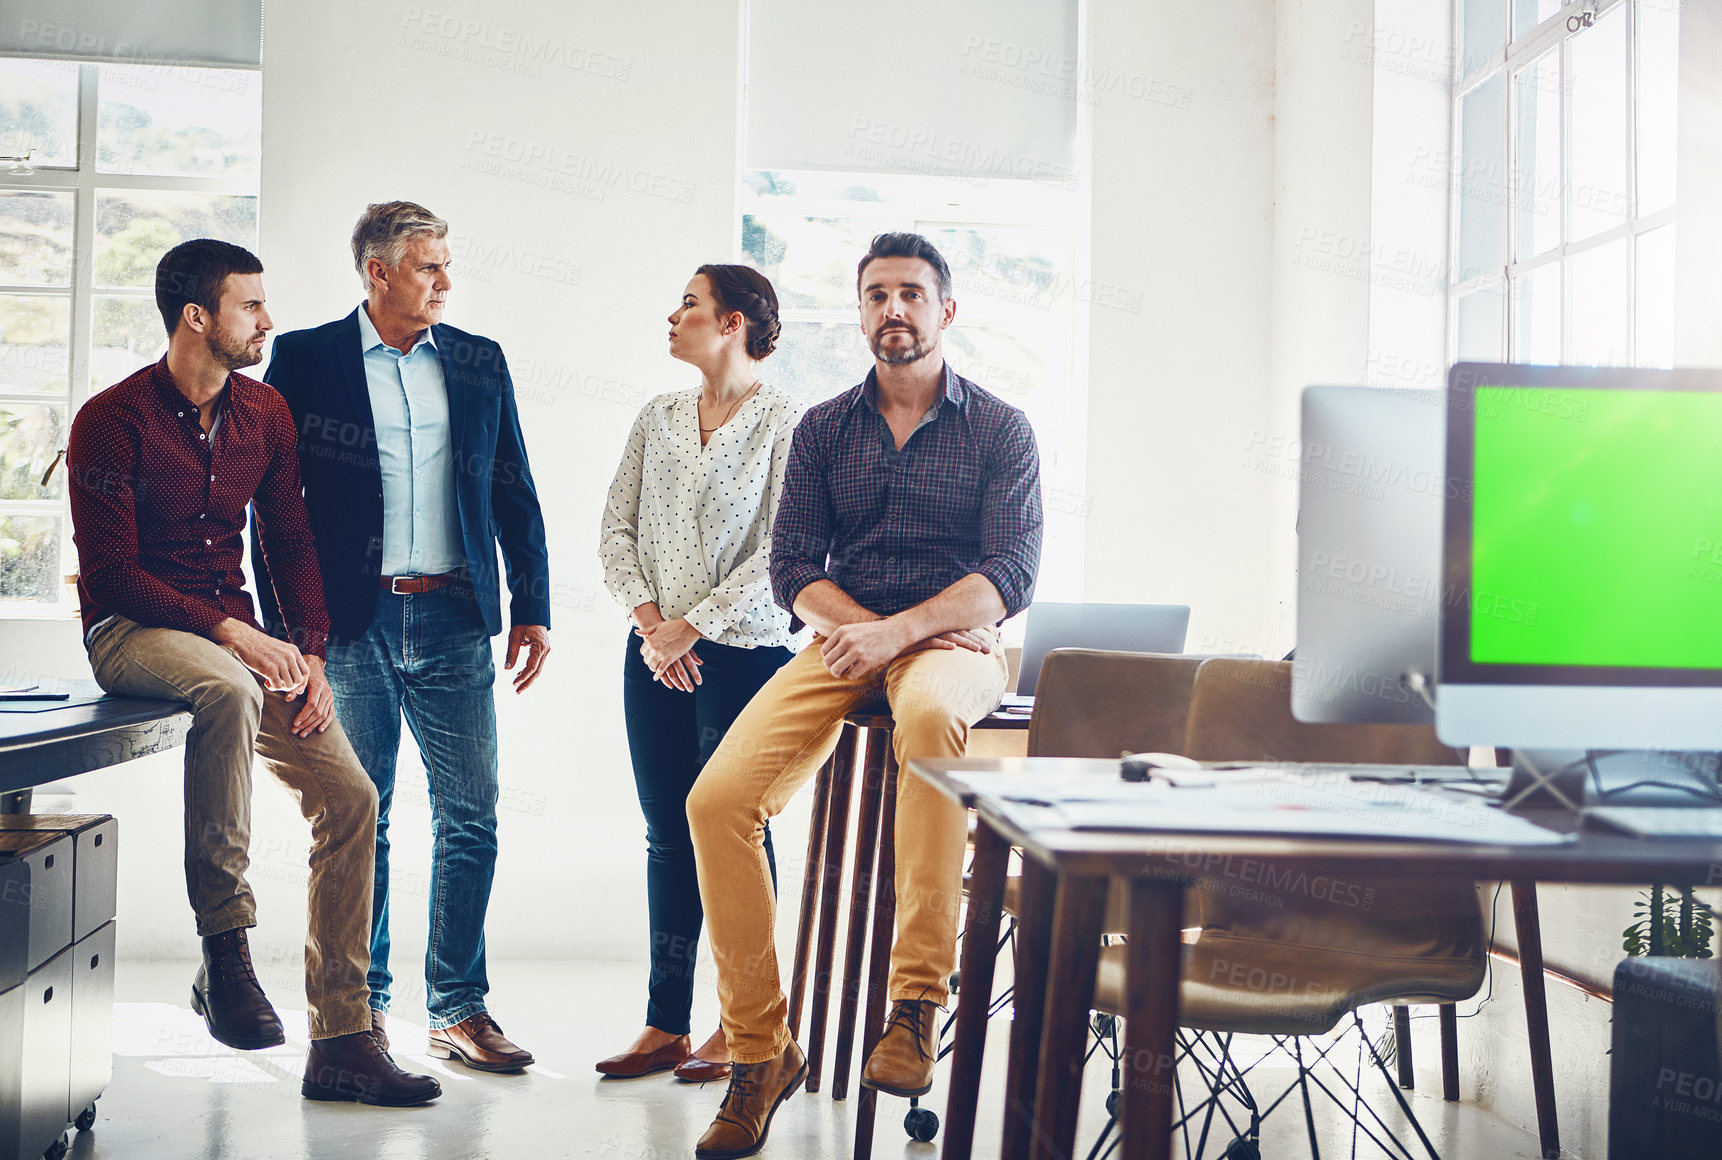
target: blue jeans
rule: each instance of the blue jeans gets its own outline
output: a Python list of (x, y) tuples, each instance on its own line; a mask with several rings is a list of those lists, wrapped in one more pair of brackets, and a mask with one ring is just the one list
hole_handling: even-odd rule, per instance
[[(690, 695), (655, 682), (639, 651), (639, 638), (629, 633), (623, 676), (625, 722), (638, 795), (647, 825), (647, 879), (650, 932), (650, 968), (646, 1022), (657, 1029), (678, 1035), (689, 1033), (697, 947), (704, 919), (685, 802), (699, 773), (747, 702), (794, 653), (783, 647), (738, 648), (701, 640), (695, 647), (703, 683)], [(768, 825), (763, 840), (775, 890), (776, 869)]]
[(380, 593), (373, 622), (361, 639), (328, 647), (327, 673), (338, 718), (379, 796), (369, 978), (372, 1008), (387, 1011), (390, 999), (389, 940), (389, 822), (403, 714), (416, 742), (427, 773), (434, 843), (429, 879), (429, 931), (425, 963), (426, 1003), (431, 1029), (446, 1028), (484, 1010), (488, 987), (483, 930), (496, 860), (497, 740), (493, 687), (495, 676), (491, 642), (469, 587), (454, 585), (416, 595)]

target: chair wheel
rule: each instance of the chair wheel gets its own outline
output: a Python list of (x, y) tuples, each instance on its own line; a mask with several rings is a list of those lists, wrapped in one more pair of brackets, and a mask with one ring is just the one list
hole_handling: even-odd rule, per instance
[(1092, 1025), (1094, 1031), (1097, 1036), (1106, 1037), (1115, 1033), (1117, 1026), (1117, 1018), (1113, 1015), (1101, 1012), (1093, 1014)]
[(63, 1132), (56, 1140), (43, 1154), (43, 1160), (63, 1160), (69, 1150), (69, 1139), (67, 1133)]
[(949, 990), (953, 993), (959, 990), (961, 979), (961, 971), (955, 971), (949, 976), (948, 983)]
[(94, 1100), (88, 1106), (79, 1113), (75, 1120), (75, 1125), (78, 1131), (87, 1131), (93, 1128), (96, 1121), (96, 1106)]
[(1236, 1137), (1226, 1148), (1223, 1154), (1224, 1160), (1261, 1160), (1261, 1151), (1258, 1143), (1244, 1137)]
[(1116, 1117), (1118, 1105), (1120, 1100), (1121, 1093), (1117, 1091), (1108, 1092), (1105, 1103), (1106, 1110), (1109, 1117)]
[(912, 1108), (906, 1115), (904, 1121), (904, 1129), (911, 1139), (924, 1142), (933, 1140), (937, 1134), (940, 1122), (936, 1113), (930, 1109), (922, 1108)]

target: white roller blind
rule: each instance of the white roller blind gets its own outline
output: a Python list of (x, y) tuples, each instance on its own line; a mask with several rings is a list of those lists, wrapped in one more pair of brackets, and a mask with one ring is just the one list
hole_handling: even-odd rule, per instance
[(19, 55), (70, 60), (187, 66), (259, 67), (261, 54), (262, 0), (5, 0), (5, 14), (0, 19), (0, 55)]
[(1076, 101), (1083, 79), (1078, 75), (1075, 0), (878, 0), (862, 5), (832, 0), (750, 0), (747, 161), (751, 168), (824, 169), (1032, 179), (1062, 183), (1073, 179)]

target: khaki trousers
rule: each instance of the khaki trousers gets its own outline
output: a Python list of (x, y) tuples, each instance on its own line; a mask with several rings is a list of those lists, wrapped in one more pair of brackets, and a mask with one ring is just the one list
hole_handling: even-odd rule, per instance
[(895, 822), (897, 922), (889, 982), (891, 999), (927, 999), (944, 1004), (955, 963), (962, 867), (967, 841), (966, 810), (908, 771), (910, 758), (963, 757), (970, 727), (999, 705), (1006, 679), (1006, 659), (994, 631), (994, 650), (986, 655), (965, 649), (921, 651), (899, 658), (870, 680), (847, 680), (829, 674), (820, 655), (821, 637), (779, 670), (742, 711), (693, 786), (687, 806), (706, 921), (716, 965), (722, 1020), (730, 1052), (738, 1063), (762, 1062), (779, 1054), (788, 1043), (787, 1010), (775, 948), (775, 901), (762, 844), (763, 827), (814, 774), (834, 750), (846, 714), (884, 696), (895, 722), (892, 745), (900, 768)]
[(254, 897), (245, 877), (249, 862), (253, 754), (288, 789), (311, 824), (305, 978), (311, 1037), (317, 1040), (371, 1029), (368, 983), (370, 920), (378, 798), (337, 720), (325, 732), (300, 739), (290, 732), (304, 701), (264, 691), (258, 679), (226, 649), (200, 636), (173, 629), (144, 627), (122, 617), (99, 627), (88, 646), (97, 683), (108, 692), (189, 702), (195, 720), (185, 743), (185, 876), (200, 937), (256, 924)]

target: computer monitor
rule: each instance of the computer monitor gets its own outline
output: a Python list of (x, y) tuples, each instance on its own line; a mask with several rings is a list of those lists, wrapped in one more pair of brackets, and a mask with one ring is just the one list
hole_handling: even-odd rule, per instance
[(1473, 483), (1445, 497), (1444, 584), (1456, 596), (1442, 605), (1436, 725), (1447, 744), (1543, 749), (1722, 750), (1722, 372), (1460, 364), (1450, 370), (1446, 475)]
[(1312, 386), (1304, 390), (1299, 445), (1289, 449), (1299, 471), (1297, 625), (1292, 674), (1292, 712), (1299, 720), (1312, 723), (1431, 724), (1435, 714), (1415, 679), (1433, 683), (1439, 634), (1441, 539), (1444, 498), (1450, 486), (1445, 473), (1445, 391), (1345, 386)]
[(1032, 697), (1046, 653), (1057, 648), (1079, 648), (1130, 652), (1181, 653), (1184, 649), (1191, 608), (1186, 605), (1154, 605), (1034, 602), (1027, 611), (1024, 644), (1018, 677), (1017, 695)]

